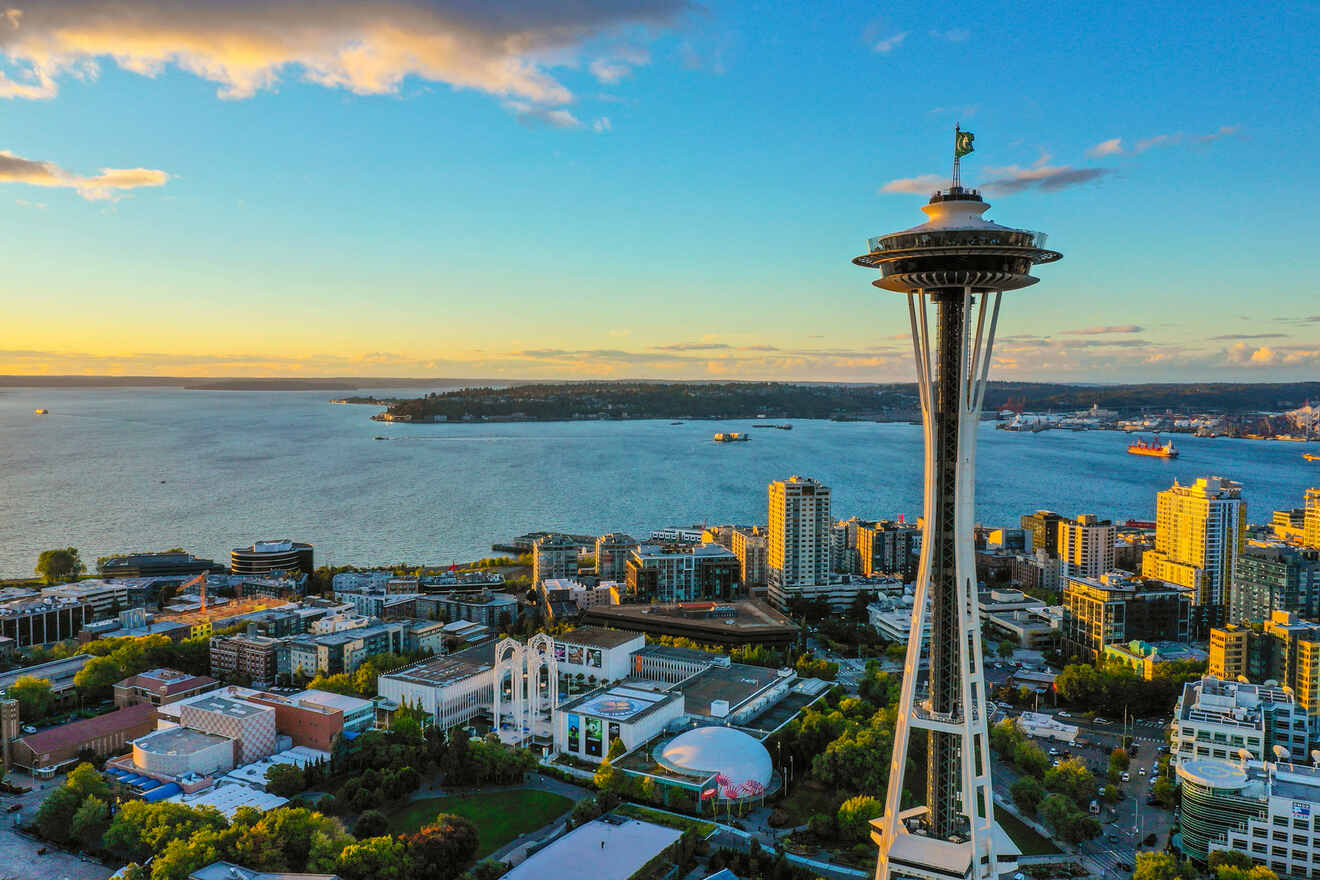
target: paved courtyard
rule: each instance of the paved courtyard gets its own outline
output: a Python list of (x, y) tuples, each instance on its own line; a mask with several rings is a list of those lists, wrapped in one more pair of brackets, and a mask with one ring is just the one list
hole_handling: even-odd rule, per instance
[[(18, 820), (28, 823), (47, 793), (62, 780), (36, 782), (18, 772), (7, 775), (7, 781), (20, 786), (32, 786), (32, 791), (20, 796), (0, 794), (0, 880), (105, 880), (113, 871), (98, 862), (47, 846), (46, 855), (37, 855), (37, 850), (46, 845), (19, 832), (15, 826)], [(14, 804), (19, 804), (22, 810), (12, 813), (6, 811)]]

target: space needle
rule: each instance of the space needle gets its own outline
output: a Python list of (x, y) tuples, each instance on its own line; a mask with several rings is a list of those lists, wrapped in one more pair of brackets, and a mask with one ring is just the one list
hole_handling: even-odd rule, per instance
[[(959, 161), (973, 149), (973, 134), (956, 129), (951, 187), (936, 192), (922, 209), (929, 219), (919, 226), (870, 239), (868, 252), (852, 262), (881, 272), (874, 287), (906, 294), (925, 444), (924, 530), (884, 814), (873, 822), (872, 837), (880, 847), (876, 879), (998, 880), (985, 690), (973, 544), (975, 443), (1002, 295), (1038, 282), (1030, 273), (1035, 264), (1058, 261), (1062, 254), (1044, 248), (1045, 234), (999, 225), (982, 217), (989, 207), (978, 191), (961, 186)], [(900, 807), (912, 730), (927, 732), (925, 799), (921, 805)], [(922, 655), (929, 656), (929, 674), (919, 679)]]

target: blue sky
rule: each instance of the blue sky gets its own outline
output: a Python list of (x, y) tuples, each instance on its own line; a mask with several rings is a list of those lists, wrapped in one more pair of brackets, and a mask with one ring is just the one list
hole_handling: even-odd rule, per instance
[(677, 0), (581, 0), (570, 18), (545, 0), (235, 3), (18, 1), (0, 20), (0, 231), (5, 262), (0, 372), (206, 375), (581, 376), (889, 380), (910, 378), (902, 300), (870, 288), (868, 273), (849, 264), (869, 236), (917, 224), (931, 175), (946, 175), (955, 120), (977, 134), (963, 177), (988, 188), (995, 221), (1044, 230), (1066, 259), (1040, 269), (1041, 284), (1007, 298), (994, 377), (1085, 381), (1315, 378), (1320, 361), (1315, 142), (1314, 9), (1259, 6), (1006, 4), (718, 3), (690, 7)]

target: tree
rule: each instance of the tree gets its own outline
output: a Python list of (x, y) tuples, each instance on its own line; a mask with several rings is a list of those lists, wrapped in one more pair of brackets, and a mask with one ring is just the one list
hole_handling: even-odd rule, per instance
[(101, 699), (110, 694), (113, 685), (124, 678), (139, 671), (127, 672), (115, 656), (113, 654), (92, 658), (74, 677), (74, 685), (86, 695), (87, 699)]
[(1209, 853), (1208, 862), (1209, 866), (1213, 871), (1224, 865), (1249, 870), (1253, 865), (1252, 860), (1246, 853), (1236, 850), (1217, 850)]
[[(345, 880), (403, 880), (406, 875), (404, 844), (388, 836), (381, 836), (349, 844), (339, 853), (337, 873)], [(418, 873), (417, 877), (425, 876)]]
[(1062, 839), (1071, 843), (1077, 843), (1098, 836), (1100, 832), (1100, 825), (1088, 815), (1082, 812), (1068, 795), (1057, 793), (1048, 796), (1041, 801), (1038, 810), (1039, 817)]
[(838, 836), (842, 839), (856, 843), (869, 839), (871, 829), (870, 820), (881, 816), (885, 810), (883, 804), (870, 795), (858, 795), (843, 802), (836, 813), (836, 824)]
[(509, 870), (509, 865), (491, 858), (487, 858), (475, 864), (466, 875), (469, 880), (496, 880)]
[(1109, 757), (1109, 767), (1115, 769), (1120, 773), (1129, 769), (1130, 765), (1130, 758), (1127, 752), (1121, 748), (1115, 748), (1111, 753)]
[(50, 793), (44, 800), (35, 817), (35, 823), (40, 834), (50, 840), (63, 843), (68, 841), (73, 818), (84, 800), (77, 792), (65, 786), (61, 786)]
[(379, 810), (367, 810), (361, 814), (353, 829), (354, 836), (360, 839), (382, 836), (389, 833), (390, 828), (388, 819)]
[(997, 646), (997, 653), (1000, 658), (1006, 658), (1011, 657), (1016, 649), (1016, 643), (1010, 639), (1002, 639)]
[(20, 718), (26, 722), (37, 722), (44, 719), (54, 699), (51, 680), (28, 675), (19, 677), (6, 691), (8, 697), (19, 702)]
[(1152, 796), (1165, 808), (1172, 809), (1177, 805), (1178, 797), (1178, 789), (1173, 781), (1164, 777), (1157, 779), (1152, 789)]
[(1162, 852), (1138, 852), (1136, 857), (1132, 880), (1179, 880), (1179, 874), (1177, 861), (1171, 854)]
[(417, 832), (403, 838), (406, 854), (407, 869), (411, 876), (449, 880), (458, 876), (475, 857), (479, 844), (478, 832), (474, 824), (465, 818), (457, 815), (441, 813), (436, 818), (434, 823), (424, 826)]
[(267, 792), (280, 797), (290, 797), (304, 790), (305, 786), (305, 780), (303, 771), (295, 765), (285, 764), (276, 764), (267, 768), (265, 775)]
[(625, 753), (626, 747), (620, 738), (616, 737), (610, 743), (608, 751), (605, 759), (612, 762)]
[(1079, 808), (1087, 806), (1090, 800), (1094, 799), (1097, 793), (1097, 786), (1095, 778), (1091, 771), (1080, 759), (1074, 758), (1065, 761), (1047, 771), (1044, 776), (1044, 787), (1050, 791), (1064, 794), (1070, 797)]
[(72, 838), (80, 842), (84, 849), (95, 849), (100, 847), (102, 836), (109, 825), (110, 812), (107, 803), (99, 797), (92, 796), (85, 799), (72, 818), (69, 830)]
[(86, 570), (79, 557), (79, 551), (72, 547), (58, 549), (50, 549), (41, 552), (35, 567), (35, 572), (45, 584), (52, 585), (71, 580)]
[(108, 802), (111, 796), (108, 784), (94, 766), (88, 763), (80, 763), (66, 775), (64, 786), (76, 792), (82, 798), (96, 796), (104, 802)]
[(1046, 791), (1040, 782), (1032, 777), (1024, 775), (1018, 778), (1011, 786), (1011, 795), (1016, 806), (1024, 813), (1029, 816), (1035, 816), (1039, 805), (1046, 795)]

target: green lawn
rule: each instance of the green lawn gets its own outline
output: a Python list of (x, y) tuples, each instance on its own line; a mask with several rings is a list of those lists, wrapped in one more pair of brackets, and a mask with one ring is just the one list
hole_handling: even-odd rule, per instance
[(443, 812), (462, 816), (472, 821), (479, 831), (480, 843), (477, 858), (483, 858), (521, 835), (537, 830), (567, 813), (573, 806), (572, 800), (562, 795), (530, 789), (522, 789), (433, 798), (412, 801), (389, 815), (393, 833), (411, 833), (433, 820), (436, 815)]
[(1014, 815), (996, 805), (995, 810), (995, 818), (998, 823), (1019, 848), (1023, 855), (1042, 855), (1058, 853), (1062, 851), (1050, 841), (1028, 826)]
[(628, 817), (683, 831), (692, 829), (700, 836), (704, 838), (716, 830), (716, 825), (710, 822), (650, 809), (646, 807), (630, 803), (625, 803), (617, 807), (614, 812)]

